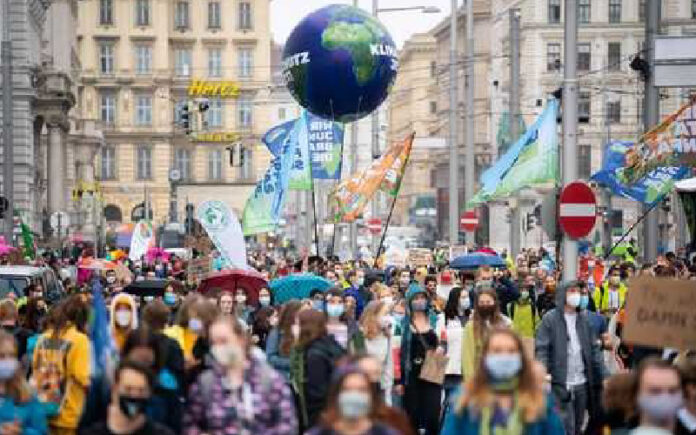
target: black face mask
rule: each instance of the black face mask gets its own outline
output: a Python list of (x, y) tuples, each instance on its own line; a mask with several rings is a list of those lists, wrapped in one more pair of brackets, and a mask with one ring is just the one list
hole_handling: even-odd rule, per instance
[(133, 419), (140, 415), (144, 413), (150, 399), (149, 398), (133, 397), (123, 395), (119, 395), (119, 405), (121, 412), (125, 415), (130, 419)]

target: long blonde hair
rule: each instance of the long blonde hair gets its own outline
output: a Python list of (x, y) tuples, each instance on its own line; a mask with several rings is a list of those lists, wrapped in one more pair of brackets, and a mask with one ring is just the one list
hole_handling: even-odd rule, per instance
[[(19, 364), (12, 378), (6, 380), (6, 394), (10, 397), (17, 403), (25, 403), (31, 400), (31, 390), (25, 378), (24, 371)], [(18, 349), (14, 336), (4, 331), (0, 330), (0, 347), (4, 346), (6, 343), (10, 343), (13, 349), (14, 358), (17, 358)]]
[(359, 324), (366, 339), (373, 339), (378, 336), (380, 331), (379, 316), (386, 306), (384, 302), (377, 300), (370, 302), (364, 310), (360, 319)]
[(488, 335), (484, 343), (481, 356), (477, 370), (474, 375), (465, 385), (457, 406), (457, 412), (462, 413), (466, 407), (472, 407), (479, 410), (485, 407), (493, 405), (495, 392), (491, 388), (485, 364), (485, 358), (489, 351), (491, 340), (498, 335), (505, 335), (514, 340), (521, 357), (522, 365), (519, 375), (519, 381), (515, 391), (517, 398), (517, 402), (523, 422), (528, 423), (536, 421), (544, 412), (546, 404), (543, 388), (543, 380), (536, 374), (532, 360), (525, 350), (519, 336), (509, 329), (495, 328)]

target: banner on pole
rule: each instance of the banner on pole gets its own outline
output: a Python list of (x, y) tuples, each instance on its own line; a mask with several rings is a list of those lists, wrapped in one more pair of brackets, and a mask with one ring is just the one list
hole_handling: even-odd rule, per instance
[(135, 225), (131, 241), (129, 253), (129, 259), (136, 261), (141, 259), (145, 254), (149, 248), (155, 246), (155, 236), (151, 222), (143, 219), (141, 220)]
[(197, 218), (220, 254), (225, 264), (236, 268), (247, 269), (246, 246), (242, 232), (242, 228), (236, 215), (227, 206), (224, 202), (213, 200), (202, 203), (197, 209)]
[(613, 141), (606, 145), (603, 164), (601, 170), (592, 175), (591, 179), (609, 188), (613, 194), (625, 197), (645, 204), (652, 205), (671, 191), (677, 181), (686, 177), (691, 173), (691, 169), (685, 166), (677, 167), (657, 167), (632, 183), (626, 183), (625, 172), (628, 161), (635, 155), (635, 143), (625, 141)]
[(637, 146), (625, 156), (625, 165), (619, 173), (620, 180), (627, 184), (634, 184), (638, 182), (644, 177), (659, 168), (681, 167), (696, 168), (696, 95), (691, 97), (691, 101), (683, 106), (641, 137)]
[(399, 187), (409, 158), (415, 134), (411, 134), (404, 140), (391, 145), (380, 158), (374, 161), (371, 166), (345, 180), (333, 189), (329, 196), (329, 202), (331, 209), (331, 215), (334, 222), (352, 222), (360, 216), (369, 201), (379, 188), (394, 197), (398, 194)]
[(480, 180), (481, 188), (466, 205), (467, 210), (479, 204), (507, 196), (524, 188), (546, 184), (556, 184), (559, 180), (559, 148), (557, 126), (557, 118), (559, 106), (558, 100), (551, 99), (542, 113), (531, 127), (510, 147), (506, 153), (497, 160), (495, 164), (482, 173)]

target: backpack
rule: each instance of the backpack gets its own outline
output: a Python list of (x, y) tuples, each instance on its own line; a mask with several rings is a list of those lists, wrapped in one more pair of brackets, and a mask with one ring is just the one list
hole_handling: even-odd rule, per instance
[[(517, 305), (517, 303), (513, 301), (508, 304), (507, 308), (510, 320), (514, 322), (514, 316), (515, 308)], [(534, 302), (530, 302), (531, 306), (532, 318), (532, 324), (535, 331), (536, 329), (536, 325), (537, 309)]]
[[(45, 337), (41, 337), (38, 342), (35, 349), (36, 357), (36, 362), (31, 381), (32, 385), (36, 391), (37, 399), (42, 406), (47, 417), (54, 417), (59, 414), (63, 403), (66, 389), (67, 379), (67, 353), (71, 344), (69, 341)], [(50, 358), (44, 358), (48, 354), (52, 354), (60, 357)]]

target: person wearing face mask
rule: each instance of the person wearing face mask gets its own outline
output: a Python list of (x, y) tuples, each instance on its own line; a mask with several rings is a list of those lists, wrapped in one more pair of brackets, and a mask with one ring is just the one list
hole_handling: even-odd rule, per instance
[(258, 296), (259, 306), (262, 308), (266, 307), (270, 307), (274, 305), (273, 299), (273, 295), (269, 289), (264, 287), (259, 290), (259, 298)]
[(638, 412), (639, 426), (630, 432), (631, 435), (662, 435), (675, 434), (677, 427), (677, 416), (684, 403), (681, 378), (678, 368), (666, 361), (650, 357), (642, 361), (636, 373), (635, 396), (635, 405)]
[(349, 285), (344, 291), (344, 296), (354, 298), (356, 302), (356, 306), (355, 310), (356, 318), (360, 318), (365, 307), (371, 297), (368, 291), (367, 292), (363, 286), (364, 282), (364, 272), (360, 280), (358, 277), (358, 270), (351, 270), (345, 275)]
[(532, 435), (563, 434), (563, 426), (554, 408), (553, 399), (543, 391), (543, 376), (539, 375), (540, 370), (524, 350), (521, 339), (513, 332), (507, 329), (494, 329), (483, 344), (481, 357), (474, 377), (466, 381), (459, 397), (454, 399), (452, 406), (446, 415), (441, 435), (519, 434)]
[(520, 296), (517, 301), (509, 302), (507, 312), (512, 322), (512, 329), (523, 338), (534, 338), (537, 329), (541, 321), (535, 303), (534, 286), (528, 284), (523, 286), (520, 292)]
[(296, 339), (293, 329), (297, 321), (297, 315), (302, 307), (302, 303), (297, 300), (290, 300), (281, 307), (277, 325), (273, 325), (273, 327), (269, 333), (266, 342), (266, 353), (267, 359), (270, 365), (287, 379), (290, 377), (290, 355), (292, 347)]
[(109, 316), (110, 322), (111, 336), (118, 351), (121, 351), (130, 331), (137, 329), (138, 321), (138, 309), (135, 301), (133, 297), (126, 293), (119, 293), (113, 299), (111, 303)]
[(108, 288), (112, 288), (116, 286), (117, 284), (117, 277), (115, 271), (111, 270), (110, 270), (106, 272), (105, 277), (106, 287)]
[(301, 428), (313, 427), (317, 422), (321, 411), (325, 408), (328, 391), (335, 368), (335, 362), (345, 355), (345, 349), (328, 333), (325, 313), (310, 309), (300, 311), (297, 317), (298, 331), (296, 340), (290, 356), (290, 378), (291, 384), (297, 396), (298, 412)]
[(379, 390), (385, 402), (390, 405), (392, 400), (393, 372), (394, 366), (393, 362), (392, 345), (393, 318), (389, 315), (390, 307), (380, 301), (373, 301), (368, 304), (359, 322), (359, 331), (354, 336), (348, 347), (349, 353), (358, 355), (365, 354), (372, 356), (382, 363)]
[(223, 316), (212, 322), (209, 329), (210, 351), (212, 358), (211, 366), (202, 372), (189, 391), (187, 405), (184, 414), (184, 434), (260, 434), (283, 435), (295, 435), (298, 430), (298, 422), (296, 417), (292, 393), (284, 378), (253, 352), (245, 328), (235, 317)]
[(481, 350), (483, 342), (490, 331), (494, 328), (498, 328), (509, 327), (509, 320), (501, 314), (497, 297), (497, 293), (491, 289), (485, 289), (479, 292), (475, 300), (474, 310), (469, 322), (465, 325), (462, 334), (461, 355), (463, 380), (466, 381), (472, 378), (481, 357)]
[(409, 416), (413, 428), (417, 431), (421, 430), (426, 435), (434, 435), (438, 433), (441, 404), (442, 386), (437, 384), (426, 381), (420, 378), (421, 371), (428, 352), (433, 351), (443, 356), (446, 352), (447, 344), (444, 340), (446, 334), (437, 334), (437, 317), (430, 315), (430, 301), (427, 293), (417, 285), (412, 285), (408, 295), (407, 304), (407, 317), (404, 321), (404, 325), (400, 355), (401, 377), (396, 388), (397, 394), (403, 394), (403, 403), (406, 412)]
[(377, 414), (379, 399), (378, 394), (371, 387), (369, 377), (357, 367), (352, 365), (340, 367), (328, 393), (327, 405), (318, 424), (307, 432), (307, 435), (342, 435), (349, 434), (372, 435), (395, 435), (400, 434), (396, 430), (378, 421)]
[(506, 312), (509, 303), (518, 299), (519, 297), (519, 292), (516, 285), (512, 281), (497, 270), (495, 271), (488, 266), (482, 266), (477, 271), (477, 278), (475, 287), (479, 293), (483, 289), (490, 288), (494, 289), (497, 295), (498, 300), (500, 304), (500, 310), (504, 315), (508, 315), (507, 310)]
[(333, 336), (338, 343), (346, 350), (352, 338), (358, 331), (358, 326), (354, 319), (350, 319), (346, 314), (345, 299), (343, 295), (343, 291), (337, 288), (332, 288), (326, 294), (325, 312), (327, 316), (327, 328), (329, 335)]
[(7, 434), (42, 434), (47, 432), (47, 423), (45, 414), (27, 382), (18, 359), (17, 346), (13, 336), (4, 331), (0, 331), (0, 396), (2, 400), (0, 404), (0, 433)]
[(161, 301), (169, 308), (170, 312), (168, 322), (170, 324), (174, 323), (176, 316), (178, 310), (181, 303), (181, 298), (176, 290), (174, 284), (174, 280), (165, 287), (163, 296)]
[(272, 327), (271, 320), (275, 318), (275, 323), (277, 326), (278, 317), (274, 308), (266, 306), (259, 308), (254, 317), (254, 321), (251, 327), (251, 340), (254, 345), (261, 349), (265, 349), (268, 335)]
[(246, 325), (251, 325), (253, 322), (254, 308), (247, 303), (248, 297), (245, 290), (239, 288), (235, 291), (234, 298), (234, 315), (242, 321)]
[(445, 379), (443, 386), (445, 393), (445, 404), (447, 405), (452, 393), (458, 388), (462, 381), (462, 343), (463, 329), (469, 321), (472, 311), (472, 292), (455, 286), (449, 293), (448, 300), (444, 310), (445, 318), (445, 325), (447, 337), (447, 355), (449, 358)]
[(679, 367), (682, 374), (682, 380), (684, 400), (684, 405), (679, 411), (677, 415), (676, 435), (692, 435), (696, 434), (696, 360), (689, 359), (680, 363)]
[(621, 279), (621, 272), (619, 267), (612, 267), (609, 272), (609, 277), (603, 284), (595, 289), (593, 296), (595, 306), (600, 313), (608, 317), (616, 313), (620, 308), (624, 306), (626, 296), (627, 288)]
[(586, 411), (589, 411), (590, 421), (596, 421), (600, 411), (597, 406), (600, 402), (602, 381), (607, 375), (604, 365), (598, 337), (593, 333), (586, 315), (579, 309), (582, 297), (580, 289), (583, 284), (572, 280), (556, 290), (556, 307), (544, 316), (537, 332), (535, 343), (536, 358), (543, 364), (550, 375), (552, 390), (560, 408), (564, 426), (568, 435), (580, 435)]
[(174, 435), (173, 431), (160, 423), (154, 421), (146, 415), (146, 409), (151, 398), (155, 380), (154, 374), (148, 366), (138, 362), (126, 360), (121, 362), (114, 375), (114, 384), (111, 390), (111, 401), (106, 411), (106, 419), (96, 423), (80, 432), (84, 435), (112, 435), (116, 434), (131, 435)]

